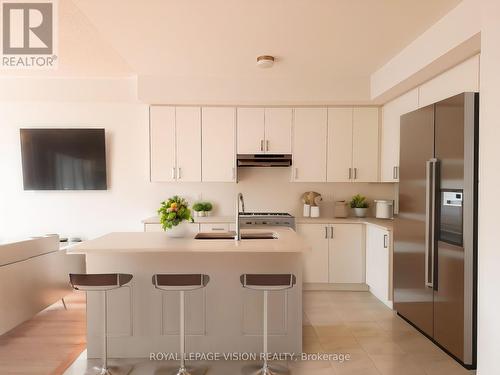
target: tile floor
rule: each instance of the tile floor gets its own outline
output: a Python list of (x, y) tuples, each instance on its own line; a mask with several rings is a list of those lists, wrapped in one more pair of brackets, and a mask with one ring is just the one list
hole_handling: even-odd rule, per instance
[[(474, 373), (464, 369), (368, 292), (304, 292), (304, 312), (303, 351), (309, 353), (349, 353), (352, 358), (348, 361), (292, 361), (281, 363), (289, 368), (292, 375), (469, 375)], [(132, 375), (162, 374), (164, 366), (173, 365), (133, 359), (119, 362), (133, 365)], [(241, 373), (241, 368), (248, 363), (230, 362), (214, 362), (206, 364), (209, 368), (207, 374), (234, 375)], [(87, 368), (95, 365), (96, 361), (87, 360), (84, 352), (81, 357), (66, 371), (64, 375), (81, 375)]]

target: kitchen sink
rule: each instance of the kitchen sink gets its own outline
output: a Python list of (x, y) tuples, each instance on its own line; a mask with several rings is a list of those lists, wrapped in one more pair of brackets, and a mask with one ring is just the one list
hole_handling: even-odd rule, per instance
[[(193, 238), (201, 240), (201, 239), (206, 240), (234, 240), (237, 232), (231, 231), (229, 232), (200, 232)], [(247, 233), (241, 233), (241, 240), (249, 240), (253, 239), (257, 240), (266, 239), (275, 239), (278, 237), (272, 232), (251, 232)]]

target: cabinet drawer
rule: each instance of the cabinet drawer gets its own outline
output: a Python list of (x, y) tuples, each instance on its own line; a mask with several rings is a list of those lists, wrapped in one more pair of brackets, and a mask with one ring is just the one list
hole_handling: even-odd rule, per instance
[(229, 231), (229, 223), (203, 223), (205, 224), (200, 224), (200, 232), (225, 232)]

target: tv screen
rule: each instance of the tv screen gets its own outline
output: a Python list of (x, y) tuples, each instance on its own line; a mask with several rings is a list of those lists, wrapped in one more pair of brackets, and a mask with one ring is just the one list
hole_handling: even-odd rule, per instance
[(105, 135), (104, 129), (47, 129), (38, 128), (34, 129), (20, 129), (24, 190), (103, 190), (107, 189), (106, 174)]

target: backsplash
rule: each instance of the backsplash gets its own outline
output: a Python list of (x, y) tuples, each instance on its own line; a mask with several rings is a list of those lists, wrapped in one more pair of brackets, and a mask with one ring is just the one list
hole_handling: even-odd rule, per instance
[[(354, 195), (358, 193), (365, 195), (371, 203), (376, 199), (394, 199), (394, 184), (370, 183), (300, 183), (290, 182), (290, 168), (243, 168), (238, 171), (239, 182), (235, 184), (223, 183), (198, 183), (176, 185), (177, 190), (185, 196), (191, 202), (201, 199), (210, 201), (214, 203), (214, 209), (213, 214), (222, 216), (234, 214), (236, 193), (243, 193), (245, 200), (245, 207), (247, 211), (269, 211), (288, 212), (296, 216), (302, 216), (302, 208), (301, 195), (307, 191), (315, 191), (321, 194), (323, 199), (320, 205), (321, 217), (333, 217), (334, 200), (348, 200)], [(170, 190), (173, 184), (162, 184)]]

